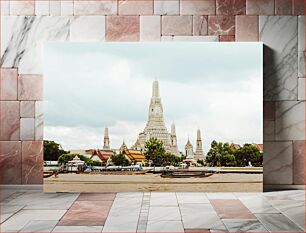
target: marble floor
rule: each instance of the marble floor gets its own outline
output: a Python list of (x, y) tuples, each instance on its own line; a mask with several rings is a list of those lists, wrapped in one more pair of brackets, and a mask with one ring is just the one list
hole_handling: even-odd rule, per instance
[(1, 191), (1, 203), (0, 207), (1, 219), (1, 232), (179, 232), (202, 232), (305, 232), (305, 191), (283, 191), (264, 193), (80, 193), (44, 193), (38, 190), (14, 190), (6, 189)]

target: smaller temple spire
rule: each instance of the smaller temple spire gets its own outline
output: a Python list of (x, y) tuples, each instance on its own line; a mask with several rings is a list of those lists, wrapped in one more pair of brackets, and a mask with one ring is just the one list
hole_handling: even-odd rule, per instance
[(176, 124), (172, 123), (171, 128), (171, 133), (172, 135), (176, 135), (176, 132), (175, 125)]
[(104, 140), (103, 149), (110, 149), (110, 143), (109, 136), (109, 132), (107, 127), (105, 127), (104, 134)]
[(199, 128), (197, 131), (196, 149), (195, 156), (196, 161), (197, 160), (204, 160), (205, 158), (203, 152), (202, 145), (201, 132)]

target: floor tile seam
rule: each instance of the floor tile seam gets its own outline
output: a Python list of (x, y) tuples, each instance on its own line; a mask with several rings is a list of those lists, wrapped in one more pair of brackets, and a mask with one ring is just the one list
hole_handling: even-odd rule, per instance
[[(138, 230), (140, 223), (139, 225), (140, 218), (142, 214), (141, 210), (143, 209), (143, 205), (144, 199), (145, 198), (146, 200), (144, 201), (147, 201), (147, 194), (146, 197), (146, 199), (144, 193), (142, 196), (142, 197), (141, 208), (140, 207), (137, 223), (136, 232), (138, 232)], [(148, 221), (149, 211), (148, 211), (146, 219), (146, 223), (145, 230), (147, 229), (147, 225)], [(149, 198), (148, 202), (149, 200), (149, 207), (150, 205), (151, 195), (150, 193), (148, 200)]]
[[(23, 206), (23, 207), (14, 213), (0, 224), (1, 225), (3, 225), (3, 224), (14, 216), (21, 211), (22, 211), (25, 206)], [(1, 230), (1, 226), (0, 225), (0, 230)], [(0, 231), (0, 232), (1, 232), (2, 231)]]

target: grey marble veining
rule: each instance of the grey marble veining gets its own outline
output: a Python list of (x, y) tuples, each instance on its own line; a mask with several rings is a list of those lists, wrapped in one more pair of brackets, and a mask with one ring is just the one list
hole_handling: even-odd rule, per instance
[(298, 16), (298, 76), (302, 78), (305, 78), (305, 39), (305, 16)]
[(0, 221), (1, 223), (5, 221), (13, 215), (19, 211), (25, 206), (23, 205), (11, 205), (3, 204), (0, 206), (1, 212), (1, 221)]
[(283, 215), (281, 214), (256, 214), (256, 216), (258, 219), (264, 226), (267, 229), (271, 232), (302, 232), (304, 231), (300, 228), (293, 222)]
[(263, 172), (264, 174), (263, 178), (264, 180), (264, 184), (293, 184), (293, 168), (292, 141), (283, 141), (281, 142), (266, 142), (265, 144), (263, 160), (264, 168)]
[(249, 220), (231, 219), (224, 219), (223, 221), (229, 232), (270, 232), (257, 220)]
[(70, 17), (34, 16), (30, 16), (26, 17), (22, 16), (5, 16), (1, 18), (1, 30), (2, 35), (1, 42), (1, 67), (19, 67), (19, 74), (42, 74), (43, 70), (43, 56), (42, 58), (43, 50), (43, 42), (50, 41), (67, 41), (69, 38), (69, 31)]
[(301, 101), (281, 101), (276, 103), (276, 111), (275, 130), (275, 134), (276, 140), (305, 140), (305, 102)]
[(31, 221), (26, 225), (22, 228), (20, 232), (51, 232), (54, 228), (56, 225), (58, 221), (54, 220), (35, 220)]
[(264, 44), (264, 97), (265, 100), (297, 100), (297, 74), (298, 70), (297, 63), (298, 47), (297, 16), (259, 16), (259, 26), (260, 30), (259, 37)]

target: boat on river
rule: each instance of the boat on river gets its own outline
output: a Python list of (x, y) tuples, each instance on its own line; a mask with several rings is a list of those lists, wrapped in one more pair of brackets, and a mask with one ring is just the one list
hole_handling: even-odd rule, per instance
[(161, 177), (166, 178), (203, 178), (212, 176), (215, 173), (210, 172), (196, 171), (175, 171), (171, 172), (163, 172), (161, 175)]

